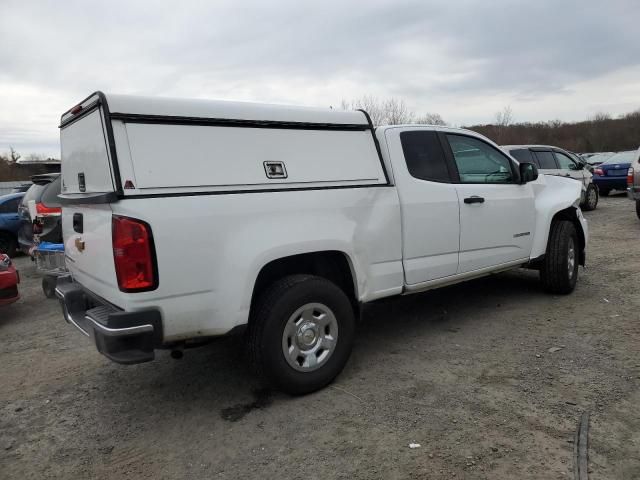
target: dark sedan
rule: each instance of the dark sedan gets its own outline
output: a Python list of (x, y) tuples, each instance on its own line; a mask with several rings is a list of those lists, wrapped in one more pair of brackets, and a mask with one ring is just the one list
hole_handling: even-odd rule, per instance
[(598, 186), (600, 195), (607, 196), (611, 190), (627, 191), (627, 173), (630, 166), (636, 155), (636, 151), (626, 151), (617, 153), (601, 164), (594, 168), (593, 182)]

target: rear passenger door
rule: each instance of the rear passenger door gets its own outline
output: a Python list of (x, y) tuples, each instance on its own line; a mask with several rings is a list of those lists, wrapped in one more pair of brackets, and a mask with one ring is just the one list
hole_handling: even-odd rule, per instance
[(447, 151), (457, 171), (458, 181), (456, 188), (458, 194), (460, 211), (460, 248), (458, 273), (461, 274), (518, 261), (525, 261), (530, 257), (535, 218), (534, 196), (532, 184), (520, 184), (516, 164), (499, 149), (480, 138), (460, 133), (446, 133)]
[(566, 154), (558, 150), (554, 150), (554, 154), (560, 170), (562, 176), (572, 178), (579, 181), (586, 187), (588, 185), (585, 181), (586, 177), (584, 169), (580, 166), (570, 157)]
[(413, 285), (453, 275), (457, 273), (460, 228), (459, 219), (459, 205), (456, 187), (452, 182), (453, 174), (446, 160), (440, 137), (437, 132), (425, 128), (417, 129), (389, 128), (385, 134), (393, 162), (393, 174), (401, 202), (403, 251), (403, 266), (407, 285)]

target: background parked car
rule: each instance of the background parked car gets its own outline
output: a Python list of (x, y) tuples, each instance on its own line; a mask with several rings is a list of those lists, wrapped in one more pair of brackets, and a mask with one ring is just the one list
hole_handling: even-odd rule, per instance
[(602, 153), (597, 153), (592, 155), (587, 158), (587, 162), (592, 166), (594, 167), (604, 162), (610, 158), (616, 153), (614, 152), (600, 152)]
[[(55, 243), (62, 243), (61, 212), (61, 206), (57, 197), (61, 190), (61, 178), (59, 173), (36, 175), (32, 177), (33, 184), (25, 194), (19, 207), (20, 225), (18, 236), (19, 247), (24, 253), (31, 254), (31, 249), (34, 245), (34, 233), (39, 235), (40, 240)], [(32, 214), (29, 205), (33, 201), (33, 209), (37, 214), (39, 220), (34, 224)]]
[(12, 263), (8, 255), (0, 253), (0, 306), (12, 303), (20, 299), (18, 291), (19, 275), (15, 267)]
[(581, 206), (583, 210), (594, 210), (597, 206), (599, 196), (597, 186), (592, 182), (593, 176), (591, 173), (580, 160), (576, 158), (569, 152), (554, 146), (534, 145), (510, 145), (501, 147), (520, 162), (526, 162), (533, 163), (538, 167), (540, 174), (555, 175), (573, 178), (579, 181), (583, 184), (583, 189), (581, 201)]
[(18, 208), (25, 193), (12, 193), (6, 195), (0, 196), (0, 253), (5, 253), (10, 256), (14, 256), (17, 248), (17, 238), (20, 225), (20, 221), (18, 213)]
[(635, 201), (636, 211), (638, 218), (640, 218), (640, 148), (636, 153), (635, 158), (632, 163), (628, 170), (627, 180), (628, 188), (628, 197)]
[(20, 185), (15, 186), (12, 188), (10, 193), (23, 193), (27, 191), (32, 185), (32, 184), (33, 183), (29, 182), (28, 183), (24, 183)]
[(598, 186), (600, 193), (605, 196), (609, 194), (611, 190), (615, 190), (626, 191), (627, 187), (627, 175), (632, 163), (637, 156), (637, 151), (634, 150), (617, 153), (601, 164), (594, 169), (594, 182)]

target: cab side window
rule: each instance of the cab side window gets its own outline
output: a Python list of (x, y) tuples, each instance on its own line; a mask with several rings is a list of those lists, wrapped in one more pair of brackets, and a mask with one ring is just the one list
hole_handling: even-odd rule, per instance
[(454, 134), (446, 134), (457, 167), (461, 183), (513, 183), (515, 179), (511, 160), (505, 155), (490, 145), (474, 137)]
[(423, 180), (442, 182), (451, 182), (451, 177), (447, 167), (443, 149), (438, 138), (437, 132), (431, 131), (418, 130), (414, 131), (405, 131), (400, 134), (400, 138), (403, 152), (409, 173), (415, 178)]
[(569, 157), (563, 153), (556, 151), (554, 153), (560, 169), (575, 170), (579, 169), (576, 163)]

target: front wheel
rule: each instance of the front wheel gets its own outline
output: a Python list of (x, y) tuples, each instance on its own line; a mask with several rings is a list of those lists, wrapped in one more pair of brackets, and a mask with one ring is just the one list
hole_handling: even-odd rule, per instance
[(599, 192), (600, 195), (605, 197), (609, 195), (610, 194), (610, 190), (608, 189), (600, 189)]
[(569, 221), (564, 220), (562, 221), (555, 221), (552, 223), (546, 252), (542, 267), (540, 270), (540, 276), (543, 287), (547, 292), (557, 294), (570, 294), (574, 289), (577, 281), (578, 273), (579, 244), (575, 227), (573, 223)]
[(582, 209), (586, 211), (591, 211), (596, 209), (598, 202), (598, 189), (594, 184), (590, 184), (587, 189), (585, 195), (585, 199), (583, 204)]
[(293, 275), (278, 280), (263, 292), (253, 309), (248, 330), (248, 349), (252, 366), (281, 390), (294, 395), (310, 393), (326, 386), (341, 372), (350, 355), (354, 338), (355, 322), (353, 309), (348, 297), (339, 287), (325, 278), (309, 275)]
[(635, 204), (636, 206), (636, 213), (639, 219), (640, 219), (640, 200), (636, 200)]

